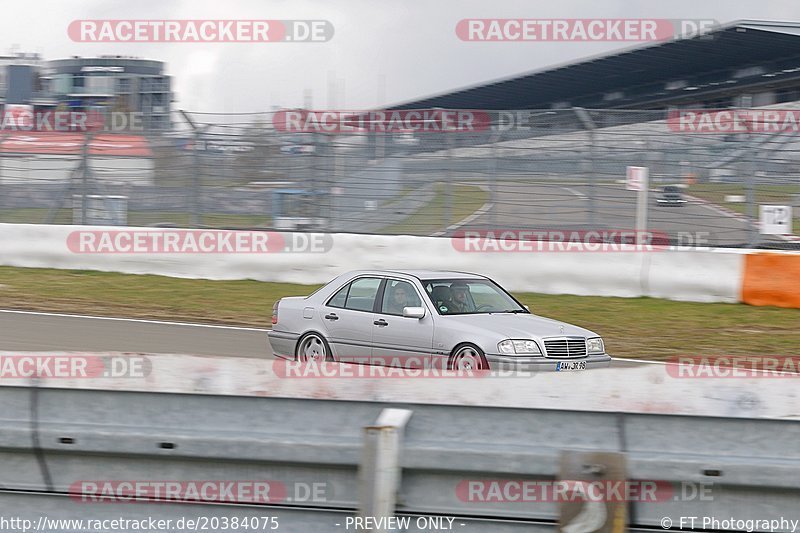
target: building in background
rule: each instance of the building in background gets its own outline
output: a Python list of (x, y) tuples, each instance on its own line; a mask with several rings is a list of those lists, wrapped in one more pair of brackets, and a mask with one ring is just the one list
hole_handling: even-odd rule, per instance
[(171, 77), (164, 73), (165, 62), (124, 56), (106, 55), (98, 57), (77, 57), (47, 61), (44, 65), (43, 76), (49, 94), (57, 100), (59, 108), (70, 110), (133, 113), (140, 113), (144, 130), (168, 130), (171, 126), (170, 115), (173, 98), (171, 87)]
[(171, 77), (165, 74), (165, 62), (122, 56), (79, 57), (46, 61), (37, 53), (13, 53), (0, 57), (0, 103), (5, 114), (20, 114), (24, 112), (69, 111), (135, 114), (141, 118), (141, 123), (135, 125), (137, 129), (163, 131), (171, 129), (171, 105), (174, 98), (171, 88)]
[(54, 96), (48, 92), (47, 80), (43, 78), (44, 61), (38, 53), (16, 52), (0, 56), (0, 103), (5, 111), (20, 110), (44, 110), (55, 108), (59, 102)]

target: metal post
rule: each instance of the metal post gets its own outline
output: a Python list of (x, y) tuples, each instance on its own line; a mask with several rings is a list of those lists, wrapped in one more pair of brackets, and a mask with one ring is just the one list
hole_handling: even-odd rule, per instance
[(336, 168), (336, 133), (326, 135), (326, 145), (325, 162), (322, 188), (325, 192), (325, 196), (323, 200), (325, 211), (324, 216), (319, 218), (328, 221), (321, 227), (317, 228), (318, 231), (324, 230), (330, 232), (330, 225), (332, 218), (333, 199), (331, 192), (333, 181), (334, 183)]
[(313, 145), (313, 154), (311, 158), (309, 184), (302, 204), (304, 217), (311, 221), (310, 226), (314, 226), (313, 221), (320, 217), (320, 203), (316, 201), (316, 194), (319, 188), (317, 180), (317, 175), (320, 170), (324, 170), (325, 145), (323, 134), (319, 133), (312, 133)]
[(200, 189), (201, 185), (200, 172), (199, 149), (200, 145), (200, 132), (195, 128), (194, 133), (192, 169), (191, 192), (190, 196), (191, 200), (191, 225), (197, 227), (201, 225), (202, 219), (200, 212)]
[[(359, 498), (358, 517), (371, 518), (377, 523), (387, 523), (377, 519), (390, 517), (394, 514), (401, 473), (399, 462), (403, 430), (414, 411), (390, 408), (382, 411), (375, 424), (364, 428), (365, 436), (363, 455), (359, 470)], [(389, 531), (385, 528), (368, 530), (375, 533)]]
[(594, 129), (589, 129), (590, 155), (590, 175), (588, 191), (588, 223), (591, 229), (592, 228), (596, 227), (596, 210), (595, 206), (596, 198), (596, 152), (595, 133)]
[(445, 236), (452, 219), (452, 164), (452, 136), (448, 135), (447, 139), (446, 158), (446, 169), (443, 196), (443, 229)]
[(649, 244), (650, 240), (645, 234), (647, 230), (648, 216), (647, 210), (648, 206), (649, 188), (649, 167), (628, 166), (626, 169), (626, 190), (637, 191), (637, 201), (635, 217), (635, 244), (642, 245)]
[(375, 133), (375, 157), (376, 163), (381, 161), (385, 158), (386, 144), (385, 133)]
[(191, 225), (196, 227), (200, 225), (202, 221), (200, 213), (200, 202), (199, 198), (201, 182), (199, 177), (200, 167), (198, 151), (200, 140), (200, 130), (194, 122), (184, 110), (179, 110), (181, 114), (193, 130), (192, 172), (191, 170), (192, 180), (191, 179), (190, 207), (190, 215)]
[(588, 193), (588, 209), (587, 220), (590, 228), (594, 228), (596, 222), (595, 218), (596, 176), (596, 170), (595, 135), (596, 125), (589, 114), (585, 109), (578, 107), (573, 107), (573, 110), (587, 131), (589, 137), (590, 153), (590, 165)]
[(333, 159), (333, 182), (329, 190), (331, 204), (329, 218), (330, 219), (329, 226), (329, 231), (335, 231), (339, 228), (335, 226), (338, 222), (338, 215), (337, 211), (338, 207), (338, 195), (340, 184), (342, 180), (341, 171), (341, 160), (339, 152), (339, 147), (338, 138), (334, 137), (334, 144), (332, 145)]
[(497, 155), (497, 142), (499, 142), (500, 134), (498, 134), (491, 146), (491, 165), (489, 181), (490, 196), (489, 225), (489, 229), (494, 230), (496, 226), (496, 216), (495, 207), (497, 200)]
[[(759, 230), (757, 226), (757, 214), (755, 192), (755, 160), (757, 148), (747, 149), (751, 146), (754, 146), (752, 134), (742, 134), (742, 138), (745, 148), (742, 152), (742, 157), (749, 157), (749, 159), (744, 159), (741, 166), (745, 174), (746, 210), (746, 214), (748, 221), (747, 233), (748, 245), (751, 248), (757, 245), (759, 238)], [(752, 132), (752, 123), (748, 120), (743, 120), (748, 132)], [(742, 103), (749, 106), (750, 100), (744, 95)], [(737, 114), (741, 121), (741, 115), (737, 110)]]
[(90, 175), (89, 148), (92, 141), (92, 132), (87, 132), (85, 142), (82, 148), (82, 158), (83, 164), (81, 186), (81, 225), (87, 225), (88, 193), (88, 187)]
[(753, 248), (758, 244), (759, 238), (759, 230), (757, 224), (757, 214), (755, 192), (755, 170), (754, 151), (750, 151), (751, 156), (749, 160), (745, 162), (744, 167), (746, 175), (746, 198), (747, 204), (746, 209), (747, 217), (749, 222), (748, 227), (748, 247)]
[(649, 169), (645, 166), (642, 175), (641, 185), (637, 193), (636, 228), (636, 244), (641, 245), (645, 245), (649, 243), (649, 239), (646, 239), (646, 235), (648, 223), (648, 207), (649, 185)]

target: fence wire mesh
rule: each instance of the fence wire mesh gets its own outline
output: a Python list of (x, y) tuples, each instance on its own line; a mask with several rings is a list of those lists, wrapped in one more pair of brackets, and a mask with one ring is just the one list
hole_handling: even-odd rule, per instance
[[(793, 206), (795, 232), (800, 226), (800, 138), (796, 130), (757, 128), (696, 132), (673, 121), (667, 111), (567, 110), (480, 111), (489, 119), (477, 127), (454, 131), (430, 131), (405, 126), (383, 131), (322, 131), (279, 127), (274, 113), (230, 114), (176, 113), (173, 131), (92, 135), (46, 132), (3, 132), (0, 141), (0, 222), (69, 224), (76, 223), (170, 227), (253, 228), (387, 234), (450, 235), (459, 230), (480, 229), (544, 230), (633, 229), (636, 215), (636, 193), (624, 187), (627, 166), (649, 167), (650, 183), (647, 227), (689, 245), (799, 247), (793, 235), (762, 235), (759, 231), (759, 205)], [(663, 201), (680, 197), (685, 203)]]

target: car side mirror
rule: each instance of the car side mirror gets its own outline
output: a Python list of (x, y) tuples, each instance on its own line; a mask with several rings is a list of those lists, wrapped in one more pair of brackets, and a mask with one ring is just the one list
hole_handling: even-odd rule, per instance
[(530, 311), (529, 306), (527, 305), (523, 305), (523, 306), (526, 310)]
[(403, 307), (403, 315), (404, 317), (420, 319), (425, 316), (426, 312), (424, 307)]

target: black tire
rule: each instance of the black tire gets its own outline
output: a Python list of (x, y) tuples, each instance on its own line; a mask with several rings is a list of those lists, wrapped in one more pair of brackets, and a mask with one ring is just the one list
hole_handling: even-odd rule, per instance
[[(316, 332), (308, 332), (299, 338), (295, 350), (295, 361), (314, 361), (318, 362), (329, 361), (333, 361), (333, 357), (328, 343), (324, 336)], [(309, 357), (314, 355), (315, 353), (317, 357)]]
[(448, 370), (488, 370), (489, 366), (481, 349), (472, 344), (464, 343), (455, 347), (448, 361)]

